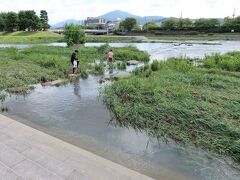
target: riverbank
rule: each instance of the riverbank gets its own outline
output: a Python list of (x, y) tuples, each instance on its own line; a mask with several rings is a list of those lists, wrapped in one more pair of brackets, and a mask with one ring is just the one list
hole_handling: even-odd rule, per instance
[[(189, 35), (155, 35), (151, 33), (141, 33), (137, 34), (131, 33), (122, 36), (116, 35), (88, 35), (86, 37), (86, 42), (90, 42), (111, 43), (136, 43), (149, 42), (153, 43), (160, 42), (167, 42), (165, 43), (180, 41), (218, 41), (222, 40), (229, 41), (240, 41), (240, 33), (229, 33), (217, 34), (213, 33), (209, 34)], [(0, 44), (35, 44), (60, 42), (64, 42), (64, 35), (51, 32), (24, 32), (18, 31), (20, 32), (9, 33), (0, 35)]]
[(102, 179), (151, 179), (151, 178), (117, 164), (91, 153), (80, 148), (72, 145), (48, 135), (30, 127), (24, 125), (12, 119), (6, 117), (0, 114), (0, 137), (1, 141), (0, 158), (0, 171), (2, 177), (13, 180), (21, 178), (28, 179)]
[[(239, 94), (240, 88), (239, 72), (230, 72), (217, 69), (211, 69), (196, 67), (185, 60), (179, 59), (165, 62), (157, 63), (151, 67), (146, 66), (135, 71), (135, 76), (117, 81), (103, 91), (103, 99), (115, 118), (117, 123), (121, 126), (132, 127), (138, 130), (143, 130), (151, 136), (156, 136), (160, 138), (173, 139), (177, 142), (188, 144), (189, 143), (208, 151), (215, 152), (223, 156), (229, 156), (236, 162), (240, 163), (240, 146), (239, 142), (240, 136), (239, 126), (240, 118), (240, 106), (239, 102), (240, 96)], [(215, 60), (213, 56), (206, 59), (206, 67), (209, 67), (210, 61), (212, 61), (212, 67), (218, 68), (217, 60), (230, 57), (226, 55), (222, 58), (219, 54)], [(228, 67), (227, 62), (221, 61)], [(229, 61), (229, 67), (233, 63)]]
[(197, 41), (217, 41), (221, 40), (226, 41), (240, 41), (240, 33), (208, 33), (210, 34), (206, 34), (190, 35), (162, 35), (146, 34), (145, 36), (150, 40), (160, 40), (167, 41), (165, 40), (172, 41), (186, 41), (190, 40)]
[(46, 31), (42, 32), (30, 32), (16, 31), (18, 32), (10, 33), (5, 33), (0, 35), (0, 44), (29, 44), (27, 43), (35, 44), (59, 42), (62, 42), (63, 40), (63, 36), (56, 33)]
[[(28, 32), (16, 31), (18, 32), (0, 34), (0, 44), (40, 44), (49, 43), (60, 42), (64, 42), (64, 36), (61, 34), (54, 33), (49, 31), (41, 32)], [(86, 42), (100, 42), (105, 43), (116, 42), (114, 43), (123, 42), (130, 42), (134, 43), (134, 42), (138, 43), (142, 42), (143, 38), (139, 38), (138, 36), (103, 36), (93, 35), (90, 35), (86, 36)]]

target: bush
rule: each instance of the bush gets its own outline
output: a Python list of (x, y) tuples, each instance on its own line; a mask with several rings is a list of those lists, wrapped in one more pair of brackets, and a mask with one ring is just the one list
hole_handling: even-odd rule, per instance
[(64, 38), (68, 46), (73, 46), (75, 44), (84, 44), (86, 40), (85, 33), (83, 29), (82, 29), (80, 25), (68, 24), (70, 25), (66, 24), (64, 28)]

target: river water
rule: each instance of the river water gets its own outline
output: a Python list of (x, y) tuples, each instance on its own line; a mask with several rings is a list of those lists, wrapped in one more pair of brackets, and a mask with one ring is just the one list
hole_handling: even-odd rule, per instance
[[(99, 98), (99, 90), (104, 86), (98, 83), (100, 77), (92, 76), (85, 80), (80, 79), (75, 82), (59, 87), (43, 87), (37, 84), (34, 91), (27, 96), (22, 96), (12, 95), (3, 103), (11, 109), (7, 115), (40, 130), (76, 145), (113, 161), (157, 179), (240, 179), (240, 170), (231, 166), (230, 161), (205, 152), (190, 146), (183, 146), (177, 145), (173, 142), (165, 143), (159, 142), (154, 138), (150, 138), (143, 132), (137, 132), (130, 128), (119, 127), (109, 123), (111, 116), (109, 112)], [(204, 55), (218, 52), (221, 53), (236, 50), (240, 50), (240, 42), (219, 42), (223, 45), (210, 45), (194, 44), (191, 46), (184, 45), (176, 46), (174, 44), (154, 43), (133, 44), (123, 43), (119, 43), (109, 44), (112, 46), (117, 46), (136, 45), (139, 49), (148, 51), (151, 55), (151, 59), (159, 59), (163, 60), (169, 57), (178, 56), (203, 57)], [(91, 43), (86, 46), (97, 46), (102, 45), (99, 43)], [(50, 44), (52, 45), (65, 46), (65, 44)], [(17, 48), (24, 48), (30, 45), (24, 45)]]

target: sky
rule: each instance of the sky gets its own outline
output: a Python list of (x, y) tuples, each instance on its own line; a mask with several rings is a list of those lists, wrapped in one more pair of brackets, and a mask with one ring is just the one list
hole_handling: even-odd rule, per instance
[(157, 15), (167, 17), (180, 17), (182, 11), (183, 18), (199, 18), (203, 17), (208, 18), (221, 18), (233, 15), (234, 9), (236, 7), (236, 15), (240, 15), (240, 0), (0, 0), (0, 11), (12, 11), (17, 12), (20, 10), (35, 10), (38, 14), (41, 9), (47, 10), (49, 17), (49, 23), (52, 24), (68, 19), (82, 20), (90, 16), (90, 17), (99, 16), (111, 11), (116, 10), (120, 10), (129, 12), (136, 15), (144, 16), (148, 16)]

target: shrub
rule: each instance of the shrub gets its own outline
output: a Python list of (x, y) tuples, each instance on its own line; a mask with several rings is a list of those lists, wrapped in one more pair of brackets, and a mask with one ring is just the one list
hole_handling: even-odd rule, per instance
[(66, 24), (64, 28), (64, 38), (68, 46), (71, 46), (75, 44), (84, 44), (86, 40), (85, 33), (83, 29), (82, 29), (80, 25), (68, 24), (70, 25)]

